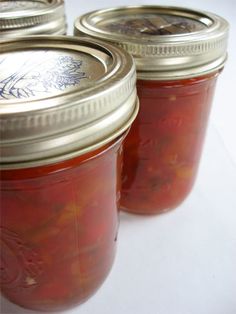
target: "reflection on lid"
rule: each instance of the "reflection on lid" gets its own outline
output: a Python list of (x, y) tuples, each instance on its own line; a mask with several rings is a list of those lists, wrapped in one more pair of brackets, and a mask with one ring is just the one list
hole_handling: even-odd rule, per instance
[(119, 21), (113, 20), (107, 21), (103, 20), (98, 26), (102, 29), (122, 34), (137, 36), (144, 35), (161, 35), (182, 34), (195, 32), (204, 29), (206, 26), (202, 23), (196, 20), (190, 18), (171, 15), (163, 14), (156, 15), (152, 14), (148, 14), (144, 15), (136, 15), (132, 17), (128, 16), (119, 17)]
[(83, 64), (83, 60), (80, 60), (78, 56), (71, 55), (50, 51), (35, 51), (33, 52), (23, 52), (10, 55), (6, 54), (0, 57), (0, 99), (16, 99), (42, 97), (47, 97), (67, 91), (68, 88), (77, 87), (81, 82), (81, 80), (88, 79), (85, 72), (82, 70)]
[(45, 7), (45, 3), (41, 1), (29, 1), (31, 0), (26, 1), (22, 1), (20, 0), (16, 1), (12, 1), (8, 0), (9, 1), (1, 1), (0, 4), (0, 12), (2, 13), (7, 12), (11, 11), (10, 12), (22, 10), (30, 10), (36, 8), (43, 8)]

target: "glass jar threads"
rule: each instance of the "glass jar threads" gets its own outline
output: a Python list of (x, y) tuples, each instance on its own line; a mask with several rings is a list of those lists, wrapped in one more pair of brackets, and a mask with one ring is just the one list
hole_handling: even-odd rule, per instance
[(138, 95), (140, 100), (140, 112), (125, 142), (124, 151), (124, 159), (123, 180), (121, 200), (121, 208), (126, 211), (142, 214), (157, 214), (175, 208), (184, 200), (189, 193), (194, 183), (199, 163), (215, 86), (216, 80), (226, 61), (226, 56), (228, 29), (228, 24), (223, 18), (211, 13), (176, 7), (154, 6), (134, 6), (95, 11), (84, 15), (75, 21), (75, 35), (87, 35), (105, 40), (124, 48), (133, 55), (136, 63), (138, 79), (137, 84)]
[(4, 0), (0, 2), (0, 40), (4, 40), (7, 38), (14, 38), (18, 36), (33, 35), (61, 35), (66, 34), (66, 21), (64, 5), (64, 1), (62, 0), (15, 0)]
[(99, 288), (111, 268), (115, 252), (118, 223), (118, 210), (117, 205), (120, 195), (120, 181), (122, 161), (122, 143), (127, 130), (137, 114), (136, 77), (135, 68), (131, 57), (124, 51), (108, 44), (68, 37), (50, 37), (42, 36), (40, 42), (34, 37), (27, 37), (2, 43), (0, 49), (0, 84), (1, 162), (0, 166), (1, 228), (0, 236), (1, 242), (1, 291), (8, 299), (19, 305), (36, 310), (52, 311), (66, 309), (84, 301)]

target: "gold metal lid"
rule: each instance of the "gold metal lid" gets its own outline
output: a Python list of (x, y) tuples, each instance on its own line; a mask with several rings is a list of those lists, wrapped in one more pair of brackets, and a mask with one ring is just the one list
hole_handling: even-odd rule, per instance
[(64, 4), (64, 0), (0, 0), (0, 40), (4, 40), (7, 38), (15, 38), (16, 36), (35, 35), (46, 35), (48, 34), (61, 35), (66, 33), (66, 22)]
[(1, 43), (0, 48), (0, 153), (2, 168), (11, 168), (27, 167), (46, 164), (74, 157), (95, 149), (111, 141), (128, 129), (137, 114), (138, 106), (136, 91), (136, 74), (135, 67), (132, 57), (121, 48), (97, 41), (60, 36), (56, 37), (46, 36), (39, 36), (35, 37), (27, 37)]
[(74, 29), (75, 35), (83, 35), (90, 36), (111, 42), (120, 46), (132, 54), (135, 59), (138, 72), (138, 77), (142, 79), (174, 79), (192, 77), (211, 72), (221, 68), (224, 64), (226, 59), (226, 55), (228, 31), (228, 23), (222, 18), (214, 14), (206, 12), (202, 12), (184, 8), (164, 6), (132, 6), (107, 9), (90, 12), (78, 18), (75, 22)]

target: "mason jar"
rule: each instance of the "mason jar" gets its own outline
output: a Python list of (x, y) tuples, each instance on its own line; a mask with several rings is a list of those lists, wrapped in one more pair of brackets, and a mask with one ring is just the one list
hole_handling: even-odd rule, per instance
[(66, 34), (66, 29), (67, 29), (65, 13), (64, 0), (4, 0), (0, 2), (0, 41), (9, 38), (14, 38), (19, 36), (34, 35), (62, 35)]
[(127, 132), (137, 113), (138, 107), (136, 91), (136, 73), (132, 58), (122, 49), (98, 42), (67, 37), (52, 37), (42, 36), (40, 40), (34, 37), (27, 37), (2, 43), (0, 57), (0, 131), (1, 143), (0, 184), (0, 209), (1, 227), (0, 231), (1, 251), (0, 267), (1, 271), (1, 288), (3, 295), (11, 301), (25, 308), (47, 311), (63, 310), (85, 301), (98, 289), (110, 271), (114, 259), (118, 228), (118, 203), (120, 196), (122, 157), (122, 143)]
[(145, 214), (156, 214), (175, 208), (183, 202), (193, 187), (197, 172), (201, 155), (212, 101), (217, 78), (224, 66), (227, 55), (226, 50), (227, 46), (228, 24), (223, 18), (211, 13), (176, 7), (160, 6), (134, 6), (116, 8), (96, 11), (83, 15), (75, 21), (75, 34), (89, 36), (102, 39), (124, 48), (134, 57), (137, 69), (137, 88), (140, 101), (140, 111), (125, 141), (124, 150), (124, 161), (121, 203), (121, 209), (132, 213)]

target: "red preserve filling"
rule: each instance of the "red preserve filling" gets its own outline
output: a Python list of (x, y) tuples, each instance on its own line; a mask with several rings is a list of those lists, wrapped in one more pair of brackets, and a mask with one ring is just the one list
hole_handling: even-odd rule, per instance
[(137, 85), (140, 102), (140, 111), (137, 118), (134, 122), (124, 144), (124, 161), (121, 203), (121, 208), (126, 211), (142, 214), (157, 214), (175, 208), (184, 200), (189, 193), (194, 183), (202, 149), (209, 113), (218, 72), (210, 75), (182, 80), (166, 81), (154, 81), (138, 80)]
[(117, 141), (86, 155), (52, 165), (18, 170), (9, 170), (1, 171), (1, 246), (1, 285), (3, 294), (10, 300), (22, 306), (38, 310), (62, 310), (82, 302), (95, 292), (104, 280), (110, 270), (114, 256), (118, 225), (117, 196), (120, 189), (121, 151), (120, 147), (121, 139)]

